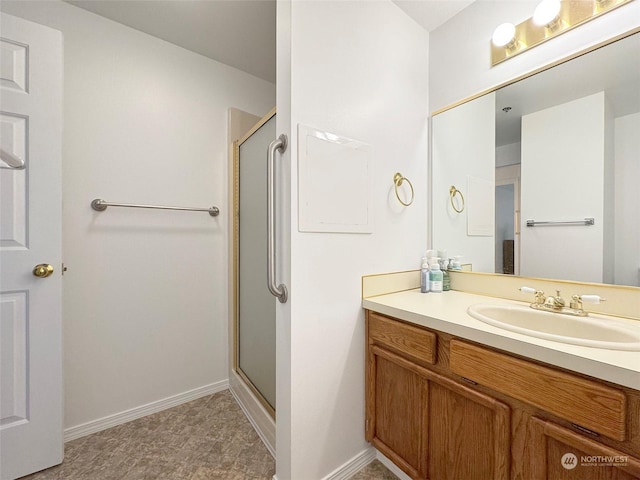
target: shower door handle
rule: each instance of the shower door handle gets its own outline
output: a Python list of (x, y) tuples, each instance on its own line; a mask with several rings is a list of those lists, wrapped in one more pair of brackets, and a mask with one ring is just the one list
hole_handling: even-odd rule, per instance
[(271, 294), (278, 298), (281, 303), (286, 303), (288, 296), (288, 292), (285, 284), (276, 285), (275, 271), (276, 261), (276, 214), (275, 210), (276, 206), (276, 199), (275, 184), (276, 180), (275, 157), (276, 150), (283, 154), (286, 150), (287, 146), (287, 136), (284, 133), (275, 140), (271, 142), (268, 148), (267, 175), (267, 226), (268, 230), (267, 245), (267, 285)]

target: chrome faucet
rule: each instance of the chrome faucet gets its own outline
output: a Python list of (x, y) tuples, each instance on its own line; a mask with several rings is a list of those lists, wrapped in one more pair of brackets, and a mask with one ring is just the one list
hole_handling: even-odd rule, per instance
[(596, 303), (604, 302), (605, 299), (597, 295), (572, 295), (569, 307), (566, 307), (566, 302), (562, 297), (559, 290), (556, 290), (556, 295), (546, 297), (543, 291), (534, 289), (530, 287), (521, 287), (519, 290), (524, 293), (534, 293), (534, 301), (530, 305), (532, 309), (583, 317), (589, 315), (583, 308), (583, 303)]

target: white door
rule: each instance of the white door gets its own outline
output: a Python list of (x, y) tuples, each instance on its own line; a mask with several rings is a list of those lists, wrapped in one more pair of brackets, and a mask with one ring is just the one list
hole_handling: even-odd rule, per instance
[[(605, 275), (611, 263), (605, 261), (614, 248), (606, 246), (605, 223), (611, 217), (608, 187), (609, 179), (613, 179), (611, 158), (608, 154), (608, 107), (604, 91), (522, 116), (521, 159), (521, 275), (534, 277), (557, 278), (587, 282), (611, 283), (611, 278)], [(548, 225), (526, 227), (527, 220), (543, 222), (560, 222)], [(586, 218), (595, 218), (594, 225), (579, 224)], [(562, 222), (572, 222), (568, 226)]]
[[(0, 479), (12, 479), (61, 463), (63, 454), (62, 416), (61, 295), (61, 144), (62, 122), (62, 35), (59, 31), (1, 13), (0, 49), (0, 78), (1, 154), (8, 162), (0, 161), (0, 456)], [(38, 278), (34, 274), (34, 267), (39, 264), (50, 264), (55, 271), (49, 277)], [(24, 162), (26, 168), (19, 170), (8, 166), (17, 159)]]

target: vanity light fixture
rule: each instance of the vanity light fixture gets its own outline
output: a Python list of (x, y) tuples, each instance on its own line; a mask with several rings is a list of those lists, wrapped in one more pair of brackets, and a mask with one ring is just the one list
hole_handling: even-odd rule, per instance
[(491, 65), (493, 66), (578, 26), (634, 0), (542, 0), (540, 4), (536, 7), (532, 17), (516, 25), (509, 23), (502, 24), (495, 29), (491, 42)]
[(558, 26), (560, 22), (560, 16), (561, 4), (560, 0), (544, 0), (535, 8), (532, 19), (533, 23), (537, 26), (543, 26), (552, 29)]
[(515, 26), (511, 23), (503, 23), (496, 28), (492, 36), (492, 44), (497, 47), (502, 47), (506, 49), (513, 49), (517, 44), (515, 37), (515, 33), (516, 31)]

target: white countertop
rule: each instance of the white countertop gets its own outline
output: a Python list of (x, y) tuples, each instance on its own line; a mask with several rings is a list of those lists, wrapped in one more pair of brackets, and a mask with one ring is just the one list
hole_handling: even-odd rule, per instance
[[(468, 307), (475, 304), (514, 305), (529, 305), (525, 303), (456, 291), (422, 294), (419, 289), (366, 298), (361, 302), (364, 308), (422, 326), (447, 333), (489, 346), (631, 388), (640, 390), (640, 352), (610, 350), (566, 344), (537, 338), (501, 329), (485, 323), (470, 316), (467, 312)], [(635, 328), (640, 328), (640, 321), (597, 315), (615, 322), (631, 325)], [(563, 315), (558, 314), (560, 322)]]

